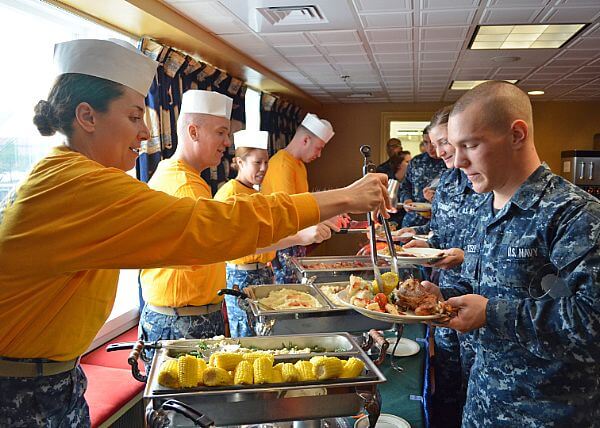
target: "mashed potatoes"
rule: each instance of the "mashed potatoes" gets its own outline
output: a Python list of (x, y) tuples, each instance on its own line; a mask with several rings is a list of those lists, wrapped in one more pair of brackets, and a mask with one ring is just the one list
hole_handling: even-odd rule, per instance
[(284, 288), (283, 289), (271, 291), (267, 297), (258, 300), (258, 302), (268, 308), (279, 310), (289, 310), (304, 309), (319, 308), (323, 306), (313, 297), (309, 293)]

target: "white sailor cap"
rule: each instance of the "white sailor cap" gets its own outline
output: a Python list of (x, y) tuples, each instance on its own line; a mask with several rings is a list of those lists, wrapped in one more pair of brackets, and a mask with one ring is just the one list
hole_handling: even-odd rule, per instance
[(180, 114), (189, 113), (198, 113), (211, 115), (230, 119), (233, 101), (232, 98), (217, 92), (201, 90), (188, 90), (183, 94)]
[(320, 119), (317, 115), (308, 113), (302, 121), (301, 125), (310, 131), (326, 143), (333, 137), (334, 133), (332, 126), (329, 121), (324, 119)]
[(241, 130), (233, 133), (234, 141), (234, 145), (235, 149), (243, 147), (251, 148), (264, 149), (266, 150), (268, 147), (268, 142), (269, 136), (267, 131), (261, 131)]
[(69, 73), (78, 73), (106, 79), (129, 87), (145, 97), (155, 76), (158, 63), (137, 50), (130, 44), (124, 41), (115, 39), (108, 40), (88, 39), (79, 39), (56, 44), (54, 48), (54, 61), (59, 75)]

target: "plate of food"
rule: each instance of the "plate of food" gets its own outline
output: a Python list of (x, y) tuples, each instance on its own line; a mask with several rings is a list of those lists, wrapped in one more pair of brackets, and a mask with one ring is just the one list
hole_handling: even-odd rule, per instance
[[(443, 250), (432, 248), (420, 248), (416, 247), (412, 248), (407, 248), (396, 245), (396, 252), (397, 260), (402, 262), (416, 264), (426, 264), (433, 263), (440, 260), (445, 257), (445, 253)], [(387, 260), (391, 259), (388, 247), (378, 251), (378, 255)]]
[(404, 203), (403, 205), (404, 207), (417, 212), (430, 212), (432, 208), (432, 204), (431, 203), (423, 202), (413, 202), (409, 203)]
[[(349, 285), (343, 290), (337, 293), (338, 303), (353, 309), (365, 316), (381, 321), (393, 323), (409, 323), (422, 322), (447, 317), (454, 313), (453, 308), (444, 302), (440, 302), (434, 294), (427, 292), (418, 280), (410, 278), (401, 282), (389, 294), (381, 293), (373, 293), (373, 283), (351, 274)], [(396, 275), (391, 272), (383, 275)], [(383, 278), (385, 283), (388, 278)]]

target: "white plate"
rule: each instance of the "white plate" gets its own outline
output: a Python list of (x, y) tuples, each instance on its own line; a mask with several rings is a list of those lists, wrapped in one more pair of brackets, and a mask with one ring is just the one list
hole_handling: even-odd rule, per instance
[(428, 241), (430, 235), (424, 235), (426, 234), (420, 235), (422, 234), (415, 234), (417, 235), (413, 235), (412, 238), (417, 240)]
[(406, 204), (408, 203), (403, 204), (403, 206), (417, 212), (427, 212), (431, 211), (432, 207), (432, 203), (420, 202), (415, 202)]
[(345, 306), (353, 309), (365, 316), (377, 320), (392, 323), (412, 323), (436, 319), (441, 317), (441, 314), (428, 315), (424, 316), (418, 316), (408, 310), (404, 315), (396, 315), (374, 311), (352, 305), (349, 301), (346, 290), (341, 290), (337, 295), (339, 303)]
[[(400, 417), (394, 415), (388, 414), (381, 414), (379, 417), (375, 427), (378, 428), (411, 428), (410, 424), (404, 419)], [(353, 428), (369, 428), (369, 423), (368, 416), (363, 416), (356, 421)]]
[[(418, 343), (412, 340), (405, 338), (401, 338), (399, 343), (393, 355), (396, 356), (401, 357), (414, 355), (418, 353), (420, 349), (420, 347)], [(388, 354), (392, 354), (397, 338), (387, 338), (389, 345), (387, 352)]]
[[(430, 263), (438, 261), (444, 258), (444, 251), (439, 249), (431, 248), (423, 248), (416, 247), (412, 248), (403, 248), (402, 252), (408, 253), (414, 255), (414, 257), (410, 256), (397, 256), (398, 261), (410, 264), (417, 264)], [(390, 260), (392, 258), (388, 255), (378, 253), (378, 255), (386, 260)]]

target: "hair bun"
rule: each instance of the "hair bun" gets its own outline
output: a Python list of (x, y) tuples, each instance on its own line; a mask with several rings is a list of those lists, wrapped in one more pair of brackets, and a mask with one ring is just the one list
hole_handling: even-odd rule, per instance
[(53, 107), (50, 103), (45, 100), (40, 100), (37, 104), (34, 109), (35, 114), (33, 118), (33, 122), (42, 136), (51, 136), (55, 134), (56, 130), (57, 118)]

